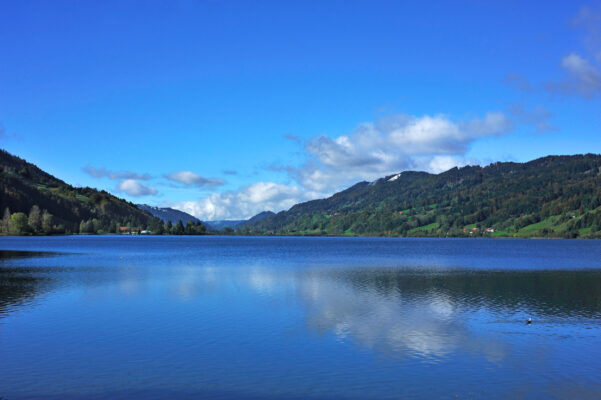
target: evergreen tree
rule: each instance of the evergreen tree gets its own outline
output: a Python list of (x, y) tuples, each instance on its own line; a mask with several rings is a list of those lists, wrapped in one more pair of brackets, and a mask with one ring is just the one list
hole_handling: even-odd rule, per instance
[(196, 221), (195, 223), (194, 232), (197, 234), (204, 234), (206, 233), (206, 229), (204, 225), (199, 221)]
[(188, 220), (185, 228), (185, 233), (188, 235), (194, 234), (195, 232), (195, 230), (194, 221), (190, 220)]
[(184, 234), (185, 230), (182, 220), (179, 220), (175, 227), (174, 232), (176, 235), (180, 235)]
[(149, 221), (147, 228), (149, 230), (154, 234), (161, 234), (163, 229), (163, 225), (161, 221), (157, 218), (153, 218), (153, 219)]

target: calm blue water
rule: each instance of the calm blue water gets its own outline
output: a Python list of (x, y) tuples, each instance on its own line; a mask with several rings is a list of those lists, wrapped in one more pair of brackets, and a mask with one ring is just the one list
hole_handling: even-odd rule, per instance
[(77, 236), (73, 237), (0, 238), (0, 250), (15, 250), (0, 252), (0, 399), (29, 399), (395, 399), (402, 398), (601, 399), (601, 241), (573, 240), (519, 240), (356, 238), (145, 237)]

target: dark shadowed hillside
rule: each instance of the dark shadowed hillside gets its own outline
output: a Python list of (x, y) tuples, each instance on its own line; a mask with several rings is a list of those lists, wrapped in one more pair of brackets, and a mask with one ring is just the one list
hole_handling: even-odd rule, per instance
[[(152, 228), (161, 225), (160, 221), (137, 207), (133, 204), (108, 193), (87, 187), (83, 188), (74, 187), (41, 170), (36, 166), (3, 150), (0, 150), (0, 209), (4, 216), (7, 208), (12, 214), (17, 214), (17, 218), (13, 218), (14, 234), (22, 234), (30, 230), (34, 233), (56, 233), (60, 232), (71, 233), (105, 233), (118, 231), (118, 226), (126, 226), (138, 229)], [(27, 227), (27, 214), (32, 225), (36, 224), (35, 219), (30, 216), (33, 208), (39, 215), (39, 229), (35, 226)]]
[(273, 234), (444, 236), (577, 237), (601, 237), (601, 156), (588, 154), (569, 156), (549, 156), (525, 163), (501, 162), (484, 167), (474, 166), (453, 169), (436, 175), (423, 172), (405, 172), (383, 178), (371, 183), (361, 182), (326, 199), (316, 200), (295, 205), (289, 210), (243, 227), (241, 233)]

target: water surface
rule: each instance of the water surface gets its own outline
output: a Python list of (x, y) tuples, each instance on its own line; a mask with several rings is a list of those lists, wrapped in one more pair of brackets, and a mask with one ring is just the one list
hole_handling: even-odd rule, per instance
[(0, 399), (255, 399), (542, 398), (601, 398), (601, 242), (589, 240), (482, 240), (474, 239), (171, 237), (77, 236), (69, 237), (0, 238), (0, 364)]

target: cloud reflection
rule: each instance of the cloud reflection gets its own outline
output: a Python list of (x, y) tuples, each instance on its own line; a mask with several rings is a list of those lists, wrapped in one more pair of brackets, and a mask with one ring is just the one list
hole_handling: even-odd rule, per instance
[(342, 340), (348, 340), (372, 350), (390, 355), (420, 357), (434, 359), (445, 357), (460, 348), (464, 350), (466, 345), (491, 360), (501, 358), (506, 354), (506, 346), (500, 343), (488, 343), (484, 345), (469, 328), (457, 306), (449, 296), (434, 290), (422, 294), (378, 291), (376, 286), (368, 285), (353, 285), (348, 281), (340, 280), (346, 274), (330, 275), (313, 272), (299, 280), (300, 295), (307, 310), (307, 323), (310, 329), (323, 333), (333, 333)]

